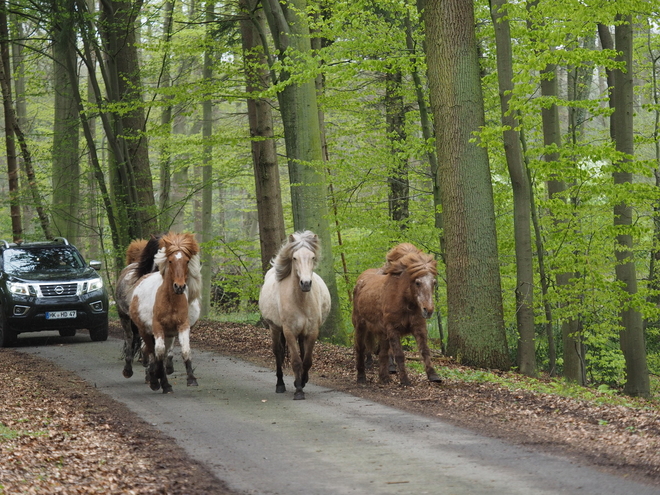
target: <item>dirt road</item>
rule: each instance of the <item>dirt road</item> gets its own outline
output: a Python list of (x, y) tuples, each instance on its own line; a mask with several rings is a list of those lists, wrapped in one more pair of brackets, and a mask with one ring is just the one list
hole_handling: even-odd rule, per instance
[(441, 422), (403, 412), (362, 399), (310, 384), (306, 387), (307, 401), (292, 401), (292, 378), (285, 378), (289, 392), (275, 395), (273, 371), (214, 353), (197, 351), (193, 360), (200, 387), (186, 388), (184, 371), (179, 357), (175, 360), (174, 393), (167, 395), (152, 391), (143, 382), (142, 370), (138, 368), (133, 378), (126, 380), (121, 376), (120, 341), (112, 338), (104, 343), (90, 343), (85, 334), (59, 345), (20, 346), (18, 350), (51, 360), (77, 374), (173, 438), (195, 459), (205, 464), (234, 490), (252, 494), (397, 494), (401, 493), (458, 494), (548, 494), (563, 493), (636, 494), (657, 493), (657, 489), (583, 467), (565, 459), (506, 444)]

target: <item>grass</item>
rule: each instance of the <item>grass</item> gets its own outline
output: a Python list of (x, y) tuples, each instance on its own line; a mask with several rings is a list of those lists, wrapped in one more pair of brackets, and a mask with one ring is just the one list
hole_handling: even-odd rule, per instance
[(207, 319), (214, 321), (226, 323), (248, 324), (255, 325), (260, 321), (261, 317), (260, 313), (257, 311), (251, 311), (247, 310), (245, 311), (241, 311), (229, 313), (212, 312)]
[(0, 423), (0, 441), (11, 440), (12, 440), (16, 438), (21, 435), (21, 432), (16, 430), (11, 429)]
[[(551, 378), (539, 379), (527, 377), (514, 372), (494, 373), (489, 371), (464, 367), (459, 368), (445, 367), (440, 366), (436, 370), (443, 380), (471, 383), (491, 383), (512, 390), (521, 390), (539, 394), (549, 394), (591, 402), (596, 404), (625, 406), (635, 408), (660, 410), (660, 399), (657, 395), (660, 382), (656, 376), (652, 378), (652, 390), (656, 390), (656, 395), (650, 399), (645, 399), (630, 397), (623, 395), (617, 390), (602, 385), (596, 388), (582, 386), (569, 382), (562, 378)], [(424, 366), (422, 362), (407, 361), (407, 366), (416, 371), (424, 373)]]

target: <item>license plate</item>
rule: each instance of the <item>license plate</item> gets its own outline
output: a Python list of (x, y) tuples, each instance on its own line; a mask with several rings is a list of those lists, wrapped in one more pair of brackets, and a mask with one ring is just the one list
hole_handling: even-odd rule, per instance
[(46, 312), (46, 319), (69, 319), (77, 317), (77, 310), (66, 310), (64, 311), (56, 311)]

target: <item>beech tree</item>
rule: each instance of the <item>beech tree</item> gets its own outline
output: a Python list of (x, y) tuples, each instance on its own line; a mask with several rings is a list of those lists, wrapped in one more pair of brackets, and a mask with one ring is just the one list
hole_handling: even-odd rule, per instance
[(536, 376), (535, 328), (534, 313), (534, 285), (531, 228), (532, 203), (531, 198), (531, 183), (527, 175), (519, 133), (519, 122), (516, 109), (511, 106), (513, 86), (513, 58), (506, 0), (491, 0), (490, 4), (491, 16), (494, 24), (497, 56), (497, 69), (505, 154), (513, 191), (514, 217), (513, 227), (514, 231), (517, 275), (516, 290), (516, 315), (518, 335), (517, 359), (520, 372), (530, 376)]
[(491, 368), (508, 369), (510, 365), (504, 327), (492, 188), (486, 149), (474, 142), (474, 133), (485, 124), (472, 2), (453, 0), (428, 0), (424, 12), (431, 105), (435, 121), (436, 144), (438, 159), (438, 178), (442, 200), (446, 246), (447, 272), (448, 352), (462, 363)]
[(241, 21), (242, 42), (245, 70), (248, 118), (250, 127), (251, 147), (260, 235), (261, 268), (264, 273), (271, 267), (270, 263), (286, 238), (277, 153), (271, 104), (268, 98), (259, 96), (259, 93), (267, 89), (269, 78), (269, 69), (266, 54), (267, 49), (260, 34), (265, 32), (265, 17), (256, 0), (241, 0), (240, 6), (243, 17)]
[(314, 78), (313, 74), (298, 80), (293, 79), (288, 65), (303, 62), (312, 49), (309, 27), (306, 17), (306, 0), (297, 0), (287, 3), (281, 3), (277, 0), (269, 0), (263, 4), (278, 55), (286, 68), (280, 72), (277, 83), (284, 86), (277, 93), (284, 131), (289, 172), (294, 228), (298, 230), (311, 230), (319, 236), (323, 252), (319, 265), (319, 273), (327, 285), (332, 299), (332, 310), (321, 331), (321, 338), (343, 338), (343, 324), (340, 312), (336, 278), (333, 266), (332, 239), (328, 220), (327, 189), (323, 165), (324, 161)]

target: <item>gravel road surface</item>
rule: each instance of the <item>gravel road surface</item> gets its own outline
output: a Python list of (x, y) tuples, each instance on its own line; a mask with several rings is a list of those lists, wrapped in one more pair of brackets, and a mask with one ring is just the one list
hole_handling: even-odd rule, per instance
[(200, 387), (186, 387), (186, 374), (179, 355), (175, 360), (175, 374), (170, 379), (174, 389), (173, 395), (154, 392), (144, 383), (142, 367), (138, 364), (131, 379), (122, 378), (121, 341), (111, 338), (106, 342), (94, 343), (83, 333), (64, 344), (52, 345), (19, 346), (17, 350), (48, 359), (74, 372), (173, 438), (195, 459), (204, 463), (233, 489), (246, 494), (318, 495), (331, 494), (450, 494), (454, 495), (539, 494), (658, 494), (657, 488), (610, 475), (580, 465), (573, 460), (535, 452), (532, 448), (521, 448), (437, 421), (404, 412), (312, 384), (306, 386), (307, 401), (292, 401), (293, 379), (286, 376), (287, 394), (275, 394), (275, 372), (233, 358), (210, 352), (194, 351), (192, 360)]

